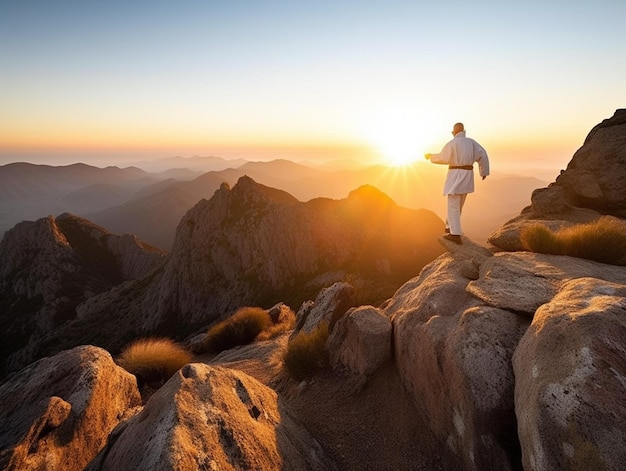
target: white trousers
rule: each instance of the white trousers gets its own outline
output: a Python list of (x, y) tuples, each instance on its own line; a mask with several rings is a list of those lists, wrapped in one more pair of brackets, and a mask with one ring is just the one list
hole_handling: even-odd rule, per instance
[(446, 228), (449, 228), (450, 234), (457, 235), (462, 235), (461, 222), (461, 215), (467, 194), (448, 194)]

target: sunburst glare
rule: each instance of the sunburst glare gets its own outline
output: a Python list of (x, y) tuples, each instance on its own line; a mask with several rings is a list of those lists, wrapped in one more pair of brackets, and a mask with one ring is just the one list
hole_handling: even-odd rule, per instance
[(424, 119), (414, 113), (396, 109), (377, 113), (365, 126), (366, 137), (376, 151), (382, 164), (394, 167), (403, 167), (415, 163), (418, 159), (423, 158), (424, 151), (431, 145), (434, 139), (442, 133), (431, 129), (431, 127)]

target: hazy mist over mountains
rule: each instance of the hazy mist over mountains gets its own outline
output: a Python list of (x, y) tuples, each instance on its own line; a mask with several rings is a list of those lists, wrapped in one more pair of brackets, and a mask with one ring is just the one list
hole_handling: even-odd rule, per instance
[[(201, 199), (209, 199), (223, 182), (233, 186), (240, 177), (246, 175), (265, 185), (286, 191), (301, 201), (322, 197), (336, 199), (345, 198), (349, 192), (365, 184), (374, 186), (390, 196), (399, 205), (415, 209), (430, 209), (445, 219), (446, 200), (441, 194), (446, 167), (418, 163), (404, 167), (366, 166), (354, 161), (338, 161), (320, 165), (298, 163), (284, 159), (262, 162), (193, 156), (135, 162), (136, 166), (99, 168), (82, 163), (64, 166), (56, 166), (16, 163), (0, 166), (0, 230), (2, 234), (19, 222), (67, 212), (85, 217), (115, 233), (132, 233), (158, 247), (169, 250), (174, 238), (176, 227), (183, 215)], [(529, 195), (548, 181), (526, 176), (494, 173), (484, 181), (476, 180), (476, 192), (469, 197), (464, 212), (464, 230), (467, 235), (481, 243), (502, 223), (516, 214), (529, 203)]]

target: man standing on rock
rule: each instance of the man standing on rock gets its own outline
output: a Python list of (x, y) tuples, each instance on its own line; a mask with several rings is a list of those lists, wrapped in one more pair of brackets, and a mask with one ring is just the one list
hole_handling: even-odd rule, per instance
[(462, 123), (455, 123), (453, 129), (453, 139), (447, 143), (439, 154), (425, 154), (425, 158), (436, 164), (448, 164), (448, 172), (444, 187), (444, 196), (448, 196), (447, 208), (446, 231), (445, 238), (458, 244), (462, 244), (461, 213), (467, 194), (474, 191), (474, 183), (473, 166), (474, 162), (478, 162), (479, 172), (483, 180), (489, 175), (489, 162), (487, 154), (484, 148), (472, 139), (467, 137)]

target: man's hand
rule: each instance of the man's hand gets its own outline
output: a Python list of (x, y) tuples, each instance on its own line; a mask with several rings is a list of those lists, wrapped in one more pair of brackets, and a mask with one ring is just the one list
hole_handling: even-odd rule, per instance
[(428, 153), (427, 152), (424, 156), (426, 160), (430, 160), (432, 154)]

